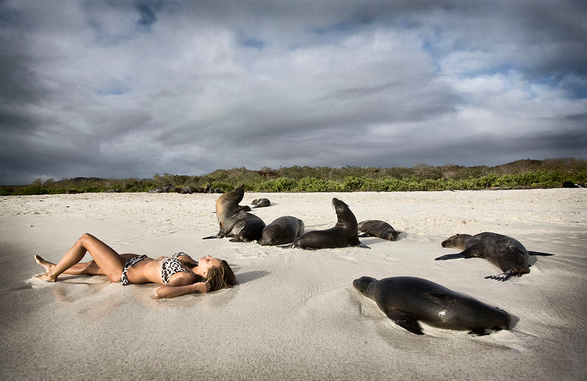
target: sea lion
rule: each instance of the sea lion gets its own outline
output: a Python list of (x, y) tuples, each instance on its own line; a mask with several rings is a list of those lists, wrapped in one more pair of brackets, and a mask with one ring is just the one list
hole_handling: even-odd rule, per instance
[(161, 187), (155, 188), (154, 188), (148, 191), (148, 193), (179, 193), (180, 189), (170, 184), (167, 184)]
[(358, 231), (364, 233), (359, 235), (359, 237), (365, 237), (372, 236), (392, 241), (396, 239), (399, 234), (389, 223), (383, 221), (377, 220), (368, 220), (358, 223)]
[(256, 199), (251, 202), (251, 205), (254, 205), (253, 208), (266, 207), (270, 205), (270, 200), (266, 198), (259, 198), (261, 199)]
[(471, 334), (483, 335), (488, 334), (487, 330), (509, 329), (510, 317), (508, 313), (498, 308), (490, 306), (474, 298), (458, 293), (438, 284), (424, 279), (413, 277), (394, 277), (378, 280), (365, 276), (353, 281), (353, 285), (360, 293), (374, 300), (382, 311), (399, 326), (413, 333), (421, 335), (423, 334), (419, 321), (438, 328), (456, 330), (469, 330)]
[(191, 194), (196, 192), (196, 188), (195, 187), (191, 187), (188, 186), (180, 188), (179, 193), (184, 194)]
[(570, 181), (566, 181), (562, 183), (562, 187), (565, 188), (584, 188), (586, 184), (582, 183), (575, 183)]
[(282, 216), (272, 222), (263, 229), (261, 240), (259, 242), (260, 245), (278, 245), (292, 242), (304, 233), (304, 224), (302, 220), (292, 216)]
[(332, 202), (337, 215), (337, 222), (334, 227), (326, 230), (318, 230), (308, 232), (296, 239), (290, 247), (308, 248), (312, 249), (327, 248), (336, 248), (350, 246), (360, 246), (366, 248), (370, 248), (359, 241), (358, 234), (357, 221), (347, 204), (333, 197)]
[(221, 195), (216, 202), (216, 214), (220, 226), (220, 230), (218, 234), (214, 236), (205, 237), (202, 239), (233, 237), (230, 242), (247, 242), (260, 239), (265, 225), (261, 218), (245, 211), (239, 206), (239, 202), (244, 198), (244, 184), (240, 184), (239, 186), (232, 190)]
[(530, 272), (528, 263), (529, 255), (543, 255), (548, 256), (553, 254), (534, 252), (528, 252), (524, 246), (518, 241), (513, 238), (504, 235), (488, 232), (484, 232), (473, 236), (466, 234), (457, 234), (450, 237), (446, 240), (442, 242), (442, 247), (463, 249), (462, 253), (444, 255), (434, 260), (445, 260), (461, 258), (471, 258), (473, 257), (484, 258), (501, 269), (503, 273), (495, 275), (486, 276), (485, 279), (494, 279), (500, 281), (506, 281), (513, 275), (521, 276)]

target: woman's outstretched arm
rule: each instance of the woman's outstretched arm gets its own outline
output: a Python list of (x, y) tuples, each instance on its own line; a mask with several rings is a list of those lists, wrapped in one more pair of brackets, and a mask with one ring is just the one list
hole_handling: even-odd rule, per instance
[(162, 298), (170, 298), (189, 294), (194, 293), (204, 293), (210, 291), (210, 284), (207, 282), (198, 282), (193, 284), (178, 286), (171, 286), (168, 284), (158, 287), (155, 291), (155, 298), (159, 299)]
[(194, 274), (186, 272), (181, 272), (174, 275), (172, 280), (171, 280), (166, 284), (157, 288), (155, 291), (155, 298), (168, 298), (180, 296), (192, 293), (204, 293), (210, 290), (210, 284), (207, 282), (196, 282), (197, 278)]

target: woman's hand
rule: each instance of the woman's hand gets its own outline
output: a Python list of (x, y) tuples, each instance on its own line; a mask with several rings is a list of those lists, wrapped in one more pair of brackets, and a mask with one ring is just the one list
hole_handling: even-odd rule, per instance
[(211, 286), (210, 286), (209, 282), (205, 281), (207, 282), (199, 282), (195, 284), (196, 292), (201, 293), (205, 293), (209, 291)]

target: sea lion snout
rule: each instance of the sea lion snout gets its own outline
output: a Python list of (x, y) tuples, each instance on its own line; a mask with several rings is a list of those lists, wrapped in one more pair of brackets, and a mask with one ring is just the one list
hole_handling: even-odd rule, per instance
[(332, 200), (332, 204), (334, 208), (337, 213), (342, 210), (346, 207), (348, 207), (348, 205), (342, 201), (336, 198), (333, 198)]
[(463, 246), (466, 239), (472, 237), (469, 235), (461, 234), (457, 234), (450, 237), (442, 242), (441, 245), (444, 248), (456, 248), (460, 246)]
[(371, 277), (365, 276), (362, 277), (354, 280), (353, 282), (353, 286), (360, 292), (364, 294), (365, 294), (368, 288), (372, 283), (376, 281), (376, 279)]
[(441, 246), (444, 248), (450, 248), (455, 246), (452, 243), (451, 239), (448, 239), (444, 241), (441, 244)]

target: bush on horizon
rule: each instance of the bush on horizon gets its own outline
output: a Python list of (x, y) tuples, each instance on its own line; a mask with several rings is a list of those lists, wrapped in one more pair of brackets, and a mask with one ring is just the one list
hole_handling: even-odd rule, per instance
[(375, 192), (459, 190), (549, 188), (561, 187), (563, 182), (583, 183), (587, 182), (587, 160), (568, 158), (533, 160), (521, 160), (491, 168), (485, 166), (463, 167), (450, 164), (437, 167), (419, 164), (412, 168), (397, 167), (391, 168), (357, 167), (348, 166), (339, 168), (319, 167), (302, 167), (298, 166), (275, 169), (265, 167), (258, 171), (248, 170), (243, 167), (230, 170), (217, 170), (209, 174), (200, 176), (157, 174), (151, 179), (106, 179), (81, 177), (60, 180), (48, 179), (43, 182), (39, 178), (29, 185), (0, 186), (0, 196), (15, 195), (58, 194), (74, 191), (83, 193), (90, 192), (120, 191), (125, 192), (146, 192), (154, 188), (169, 184), (179, 187), (203, 188), (207, 185), (229, 191), (241, 183), (245, 183), (245, 190), (253, 192), (349, 192), (370, 191)]

